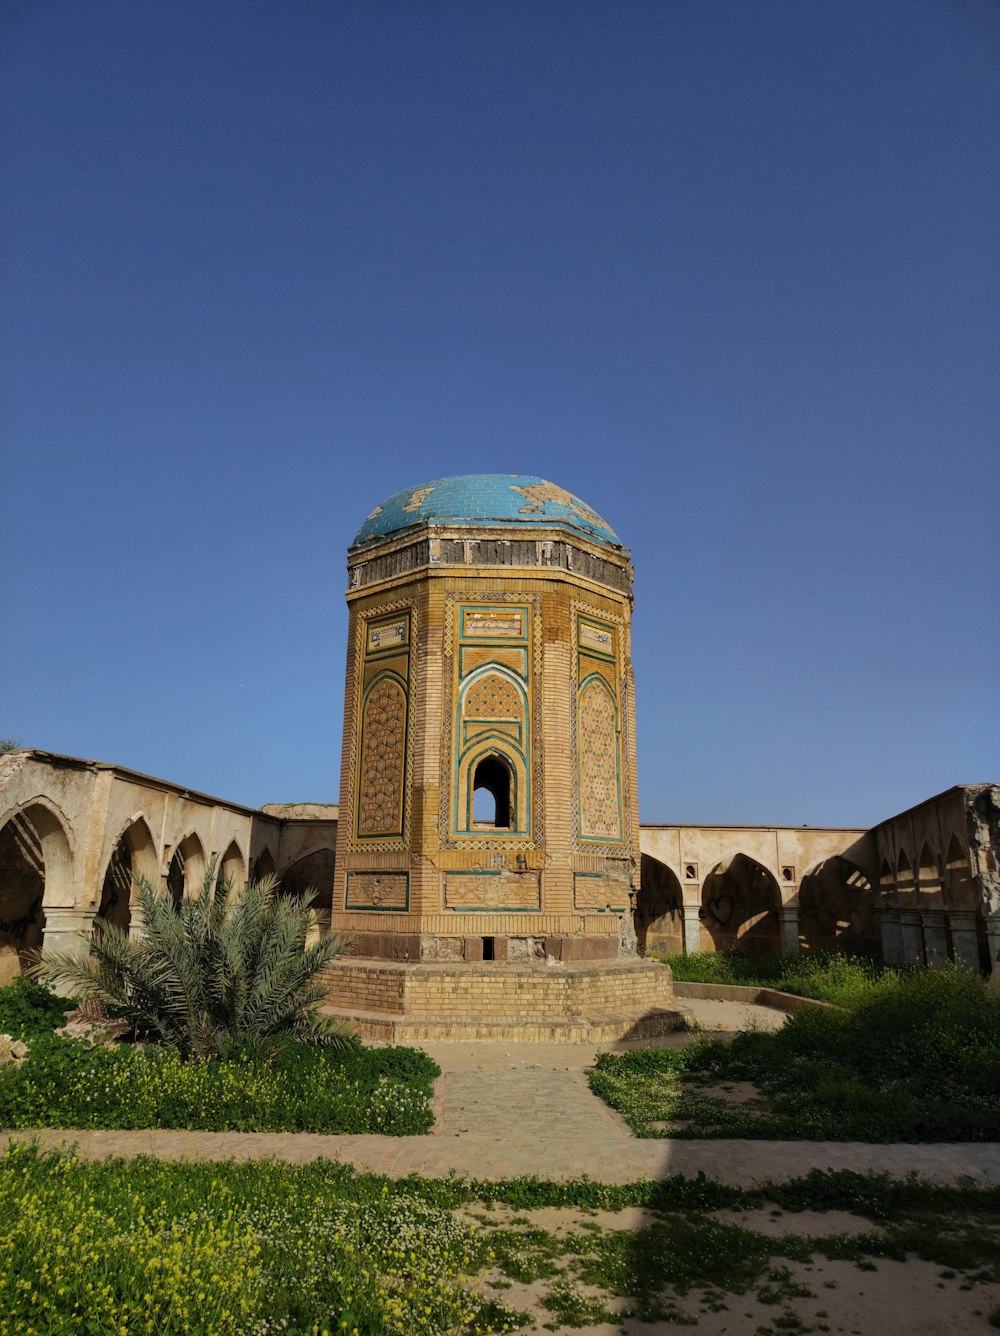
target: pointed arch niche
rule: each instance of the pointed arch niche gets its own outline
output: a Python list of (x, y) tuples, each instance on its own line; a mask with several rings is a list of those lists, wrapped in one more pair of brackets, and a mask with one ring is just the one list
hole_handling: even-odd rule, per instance
[(458, 708), (459, 750), (457, 769), (455, 830), (462, 833), (530, 835), (529, 772), (529, 713), (526, 686), (513, 672), (492, 661), (470, 676), (461, 689)]
[(97, 920), (111, 922), (127, 933), (131, 930), (136, 882), (142, 877), (155, 886), (158, 880), (156, 851), (149, 828), (144, 818), (138, 817), (132, 820), (121, 833), (112, 851), (106, 868)]
[(703, 949), (719, 951), (738, 950), (750, 953), (775, 954), (780, 953), (780, 891), (774, 876), (761, 864), (741, 852), (716, 865), (704, 882), (700, 915)]
[(167, 881), (167, 888), (173, 899), (175, 906), (179, 906), (184, 896), (196, 896), (200, 894), (203, 884), (206, 868), (206, 863), (203, 845), (196, 834), (191, 833), (182, 840), (172, 855), (168, 868)]
[(880, 937), (875, 912), (875, 891), (867, 874), (855, 864), (839, 855), (824, 859), (802, 878), (798, 898), (800, 950), (849, 950), (858, 954), (877, 955), (880, 948)]
[(0, 829), (0, 983), (7, 983), (22, 971), (28, 953), (41, 948), (44, 941), (46, 904), (64, 906), (72, 904), (72, 853), (67, 832), (60, 818), (43, 801), (31, 801), (11, 814)]
[(683, 895), (679, 879), (670, 867), (652, 856), (642, 854), (640, 868), (641, 878), (634, 918), (638, 946), (641, 950), (654, 947), (678, 955), (684, 949), (683, 926)]

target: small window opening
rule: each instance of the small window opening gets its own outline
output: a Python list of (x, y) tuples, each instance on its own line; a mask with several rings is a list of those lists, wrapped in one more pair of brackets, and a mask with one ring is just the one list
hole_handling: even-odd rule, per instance
[(495, 958), (495, 938), (491, 936), (483, 938), (483, 961), (493, 961)]
[(475, 825), (507, 829), (511, 827), (511, 774), (507, 765), (496, 755), (486, 757), (477, 764), (473, 778), (473, 818)]

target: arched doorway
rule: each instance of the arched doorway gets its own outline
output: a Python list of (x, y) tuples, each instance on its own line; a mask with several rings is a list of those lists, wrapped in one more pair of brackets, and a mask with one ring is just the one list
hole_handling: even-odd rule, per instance
[(102, 895), (95, 925), (105, 922), (112, 923), (127, 934), (131, 923), (131, 898), (133, 882), (133, 866), (130, 846), (123, 833), (116, 844), (108, 864), (102, 888)]
[(157, 860), (155, 847), (148, 825), (142, 817), (135, 817), (122, 832), (111, 854), (104, 878), (101, 901), (97, 916), (98, 920), (113, 922), (126, 933), (131, 930), (136, 882), (143, 878), (155, 887), (157, 883)]
[(266, 845), (257, 855), (253, 863), (252, 876), (252, 881), (261, 881), (267, 878), (275, 876), (276, 870), (275, 861), (269, 849)]
[(875, 894), (870, 879), (859, 867), (839, 855), (822, 861), (802, 879), (798, 898), (800, 949), (804, 951), (839, 950), (871, 956), (879, 955), (880, 941), (875, 911)]
[(753, 953), (778, 954), (781, 948), (779, 908), (781, 903), (779, 887), (773, 875), (757, 861), (741, 852), (715, 866), (705, 881), (702, 890), (701, 924), (703, 949), (720, 951), (737, 950)]
[(335, 851), (330, 848), (324, 848), (304, 856), (293, 863), (281, 875), (281, 892), (298, 898), (313, 891), (312, 907), (321, 914), (329, 914), (332, 906), (332, 894), (335, 859)]
[(236, 889), (242, 887), (246, 880), (245, 863), (238, 845), (234, 839), (229, 845), (219, 861), (216, 885), (221, 886), (228, 885)]
[(683, 899), (681, 885), (676, 875), (665, 863), (642, 853), (640, 865), (640, 885), (634, 918), (638, 948), (644, 950), (653, 947), (671, 954), (679, 954), (684, 950), (683, 927)]
[(177, 908), (184, 896), (197, 896), (201, 892), (205, 874), (205, 858), (202, 844), (196, 834), (189, 834), (177, 847), (168, 866), (167, 888)]
[(21, 972), (28, 954), (43, 947), (45, 927), (45, 902), (71, 904), (72, 859), (68, 838), (60, 820), (42, 803), (32, 802), (11, 815), (0, 829), (0, 984), (8, 983)]

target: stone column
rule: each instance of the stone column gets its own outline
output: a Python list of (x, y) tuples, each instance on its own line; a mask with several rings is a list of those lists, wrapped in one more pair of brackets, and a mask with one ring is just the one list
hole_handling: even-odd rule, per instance
[(684, 954), (691, 954), (698, 953), (701, 949), (700, 917), (700, 904), (695, 905), (687, 904), (682, 906)]
[(904, 909), (899, 911), (902, 938), (903, 958), (901, 963), (908, 964), (924, 964), (924, 957), (923, 938), (920, 911), (913, 909)]
[(780, 925), (781, 951), (782, 956), (797, 956), (799, 952), (799, 930), (797, 905), (784, 905), (779, 909)]
[(1000, 989), (1000, 913), (985, 915), (986, 932), (991, 966), (990, 983), (993, 987)]
[(974, 911), (950, 911), (948, 916), (955, 962), (971, 970), (979, 971), (980, 967), (979, 945), (976, 924), (976, 916)]
[(893, 908), (884, 908), (879, 911), (880, 930), (883, 960), (885, 964), (894, 966), (902, 964), (904, 959), (903, 948), (903, 939), (900, 921), (900, 910)]
[(946, 911), (940, 910), (922, 910), (921, 916), (926, 963), (929, 968), (940, 969), (947, 965), (949, 959), (947, 921)]
[(45, 924), (43, 943), (43, 954), (52, 951), (68, 952), (85, 960), (89, 950), (89, 941), (95, 917), (93, 908), (58, 907), (44, 906)]

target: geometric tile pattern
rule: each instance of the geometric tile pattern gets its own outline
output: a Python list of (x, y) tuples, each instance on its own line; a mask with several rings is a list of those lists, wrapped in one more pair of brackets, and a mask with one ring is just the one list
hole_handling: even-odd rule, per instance
[(411, 643), (416, 633), (416, 611), (406, 599), (366, 610), (358, 615), (354, 660), (354, 684), (350, 737), (350, 774), (355, 792), (342, 798), (354, 818), (348, 822), (348, 852), (391, 852), (406, 848), (411, 802), (409, 775), (412, 771), (413, 730), (408, 726), (408, 684)]
[(632, 837), (631, 804), (629, 793), (628, 681), (621, 651), (625, 628), (623, 619), (613, 613), (574, 600), (572, 606), (575, 650), (572, 661), (572, 683), (576, 706), (571, 715), (571, 743), (576, 762), (574, 792), (574, 848), (579, 852), (628, 855)]
[[(491, 851), (539, 849), (543, 847), (543, 747), (541, 727), (541, 607), (537, 595), (518, 591), (447, 593), (445, 605), (439, 833), (442, 848)], [(467, 745), (476, 735), (486, 736), (473, 720), (496, 721), (492, 750), (505, 756), (513, 773), (512, 806), (519, 814), (520, 830), (465, 830), (459, 826), (459, 813), (465, 811), (472, 748)], [(463, 658), (472, 642), (478, 646), (492, 638), (483, 631), (493, 617), (503, 626), (493, 638), (497, 660), (484, 662), (482, 649), (475, 649), (476, 659), (465, 666)], [(522, 641), (526, 672), (507, 662), (518, 640)]]
[(487, 673), (470, 687), (465, 696), (463, 717), (479, 719), (516, 719), (522, 716), (523, 708), (521, 695), (510, 681), (495, 673)]
[(609, 691), (600, 679), (592, 678), (579, 695), (577, 741), (579, 756), (581, 830), (582, 838), (620, 843), (621, 831), (618, 764), (617, 712)]
[(362, 717), (362, 738), (358, 803), (357, 834), (361, 837), (401, 833), (402, 795), (405, 766), (406, 700), (402, 687), (394, 677), (387, 675), (375, 681), (367, 696)]

